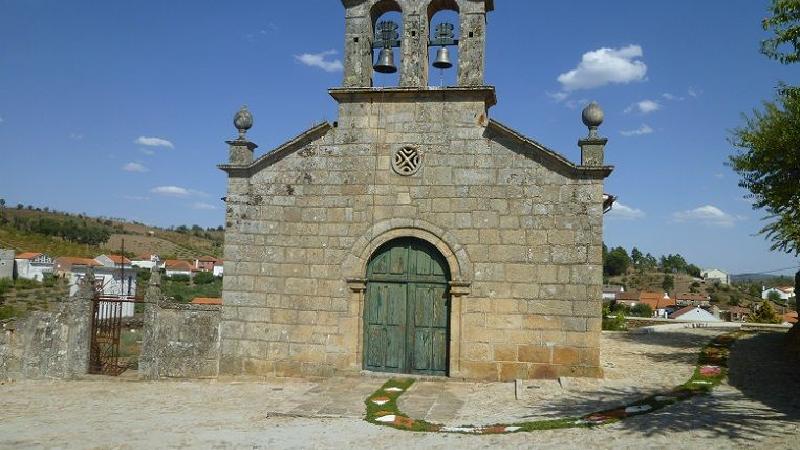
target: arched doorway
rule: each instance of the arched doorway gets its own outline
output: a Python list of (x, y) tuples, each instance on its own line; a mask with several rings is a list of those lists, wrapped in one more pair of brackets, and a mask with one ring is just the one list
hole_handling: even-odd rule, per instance
[(450, 296), (448, 290), (450, 276), (446, 260), (433, 245), (415, 238), (403, 238), (390, 241), (378, 248), (370, 259), (367, 268), (367, 283), (364, 313), (364, 368), (373, 371), (447, 376), (448, 372), (450, 325)]

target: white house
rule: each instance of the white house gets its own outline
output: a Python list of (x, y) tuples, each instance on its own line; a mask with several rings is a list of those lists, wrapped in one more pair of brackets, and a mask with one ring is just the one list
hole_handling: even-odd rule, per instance
[(602, 297), (604, 301), (611, 301), (616, 299), (616, 294), (625, 292), (625, 288), (620, 285), (604, 285), (602, 289)]
[(165, 260), (165, 275), (168, 277), (178, 276), (183, 275), (191, 277), (194, 269), (193, 264), (188, 261), (182, 260)]
[[(94, 273), (95, 282), (101, 287), (101, 294), (109, 296), (134, 296), (136, 292), (136, 274), (125, 257), (124, 260), (116, 255), (106, 256), (103, 258), (99, 257), (94, 259), (86, 258), (64, 257), (56, 258), (56, 273), (68, 280), (70, 288), (70, 296), (77, 294), (80, 281), (85, 278), (90, 268)], [(122, 303), (122, 317), (133, 317), (135, 304), (131, 303)], [(111, 264), (114, 260), (127, 261), (125, 270), (118, 266)], [(107, 264), (102, 264), (99, 260), (103, 261)]]
[(795, 296), (795, 291), (794, 287), (775, 287), (771, 288), (762, 288), (762, 299), (768, 299), (771, 293), (775, 293), (779, 296), (781, 300), (785, 301)]
[(52, 274), (54, 271), (54, 259), (45, 254), (29, 252), (19, 254), (15, 258), (15, 264), (17, 277), (25, 279), (40, 281), (44, 279), (45, 274)]
[(150, 270), (154, 267), (163, 268), (165, 264), (161, 261), (159, 256), (154, 254), (142, 254), (131, 260), (131, 264), (136, 267), (144, 269)]
[(717, 281), (721, 284), (726, 285), (730, 284), (730, 277), (727, 273), (715, 268), (709, 268), (711, 269), (706, 269), (701, 272), (701, 275), (704, 280), (713, 282)]
[(708, 322), (721, 322), (721, 319), (705, 309), (695, 306), (688, 306), (674, 312), (668, 316), (671, 319), (675, 319), (683, 321)]
[(224, 274), (224, 264), (222, 259), (218, 259), (213, 268), (213, 275), (217, 277), (222, 277)]

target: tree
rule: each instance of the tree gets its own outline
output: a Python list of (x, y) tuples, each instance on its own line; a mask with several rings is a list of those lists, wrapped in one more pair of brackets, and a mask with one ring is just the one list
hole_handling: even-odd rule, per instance
[(757, 308), (756, 311), (750, 314), (748, 320), (749, 322), (758, 323), (780, 323), (781, 319), (778, 315), (773, 307), (771, 302), (767, 300), (762, 302)]
[(667, 292), (671, 291), (674, 287), (674, 277), (671, 275), (665, 275), (662, 284), (662, 288)]
[(630, 264), (630, 258), (625, 249), (621, 246), (615, 248), (608, 252), (604, 266), (604, 273), (610, 276), (615, 276), (624, 274), (627, 270)]
[(639, 303), (631, 308), (630, 312), (632, 316), (649, 318), (653, 316), (653, 310), (651, 306), (647, 304)]
[[(800, 0), (773, 0), (771, 7), (772, 16), (764, 19), (762, 23), (763, 30), (774, 32), (775, 36), (761, 42), (761, 52), (770, 58), (777, 60), (783, 64), (794, 63), (800, 61)], [(789, 52), (783, 50), (787, 44), (791, 47)]]
[(643, 256), (641, 252), (638, 248), (634, 247), (633, 248), (630, 255), (632, 263), (635, 265), (633, 266), (638, 266), (642, 260)]
[(0, 198), (0, 208), (5, 208), (6, 202), (7, 201), (3, 198)]
[(782, 302), (782, 299), (779, 293), (771, 290), (767, 296), (767, 300), (769, 300), (773, 302), (780, 303)]

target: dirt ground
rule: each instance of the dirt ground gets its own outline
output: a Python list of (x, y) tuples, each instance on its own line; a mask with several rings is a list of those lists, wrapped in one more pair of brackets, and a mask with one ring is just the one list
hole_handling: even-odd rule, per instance
[[(103, 378), (66, 382), (19, 382), (0, 386), (0, 449), (61, 448), (122, 449), (157, 448), (266, 449), (430, 448), (434, 449), (511, 448), (678, 448), (705, 449), (727, 448), (800, 449), (800, 380), (798, 363), (787, 361), (780, 350), (782, 334), (764, 333), (747, 336), (735, 344), (730, 361), (730, 379), (710, 396), (701, 397), (612, 425), (594, 428), (483, 436), (412, 433), (376, 426), (362, 420), (364, 398), (383, 383), (382, 379), (369, 377), (334, 379), (319, 383), (306, 380), (278, 379), (265, 382), (142, 382)], [(696, 354), (696, 347), (711, 335), (707, 329), (637, 336), (619, 333), (603, 335), (605, 381), (571, 380), (562, 387), (555, 382), (528, 382), (522, 399), (514, 400), (514, 385), (441, 382), (418, 382), (409, 393), (408, 408), (418, 414), (449, 421), (469, 420), (490, 422), (497, 417), (513, 418), (572, 415), (579, 410), (621, 401), (656, 387), (668, 386), (687, 375)], [(449, 408), (442, 405), (455, 398)], [(435, 400), (425, 404), (425, 396)]]

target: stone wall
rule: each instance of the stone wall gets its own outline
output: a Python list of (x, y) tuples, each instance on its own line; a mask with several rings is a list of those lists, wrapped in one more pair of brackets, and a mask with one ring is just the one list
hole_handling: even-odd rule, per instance
[(90, 284), (84, 284), (77, 295), (63, 299), (56, 311), (37, 311), (29, 313), (24, 319), (5, 323), (0, 331), (0, 379), (16, 379), (73, 378), (88, 373), (91, 325), (91, 304), (92, 292)]
[(159, 285), (161, 277), (154, 271), (145, 298), (145, 314), (142, 346), (139, 361), (139, 378), (155, 380), (161, 378), (205, 378), (216, 377), (218, 373), (219, 347), (219, 326), (221, 307), (213, 305), (202, 305), (182, 304), (165, 301), (161, 296)]
[(785, 343), (785, 347), (788, 353), (799, 361), (800, 361), (800, 321), (793, 326), (791, 330), (787, 333)]
[(0, 249), (0, 279), (9, 278), (9, 279), (13, 277), (14, 269), (14, 264), (15, 250), (8, 250)]
[[(393, 238), (407, 236), (428, 240), (447, 258), (451, 271), (450, 376), (472, 379), (497, 380), (566, 376), (598, 376), (602, 270), (601, 265), (603, 180), (611, 168), (576, 166), (550, 150), (487, 118), (487, 108), (493, 104), (494, 90), (485, 87), (432, 90), (331, 90), (340, 105), (338, 126), (321, 125), (247, 166), (222, 166), (229, 173), (225, 245), (226, 276), (224, 280), (220, 372), (228, 374), (326, 375), (361, 371), (363, 296), (366, 264), (375, 248)], [(421, 170), (413, 176), (400, 176), (390, 168), (394, 153), (403, 146), (413, 146), (423, 154)]]

